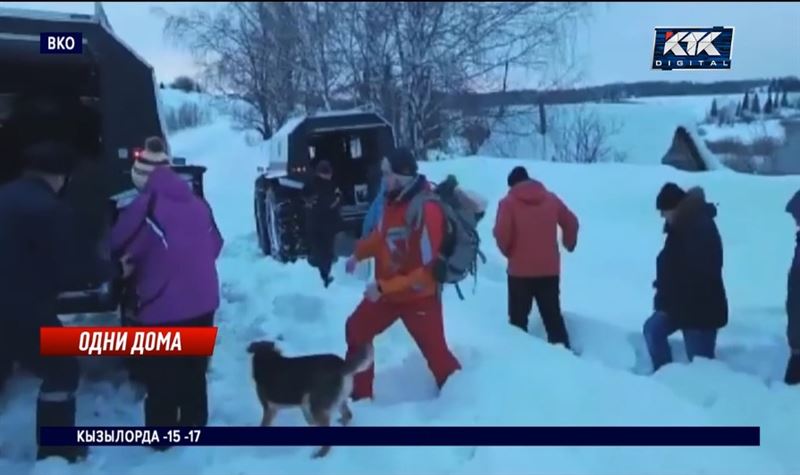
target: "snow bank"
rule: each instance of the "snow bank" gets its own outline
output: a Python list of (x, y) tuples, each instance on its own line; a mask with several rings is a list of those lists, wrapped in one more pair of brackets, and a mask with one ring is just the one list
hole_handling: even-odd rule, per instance
[(218, 100), (206, 94), (195, 92), (187, 92), (176, 89), (166, 88), (158, 90), (158, 94), (163, 106), (168, 109), (177, 109), (181, 106), (188, 103), (195, 104), (214, 111), (215, 106), (219, 104)]
[[(800, 413), (800, 392), (779, 382), (786, 359), (784, 300), (786, 270), (792, 254), (795, 228), (782, 209), (797, 187), (796, 179), (760, 177), (719, 172), (692, 175), (664, 166), (608, 165), (580, 166), (478, 157), (424, 164), (423, 171), (436, 181), (453, 172), (465, 188), (476, 190), (489, 200), (488, 214), (479, 226), (488, 263), (480, 267), (475, 293), (465, 284), (466, 301), (460, 301), (450, 289), (445, 293), (446, 329), (449, 342), (464, 366), (437, 397), (434, 382), (406, 330), (398, 324), (376, 339), (376, 401), (354, 403), (355, 425), (651, 425), (756, 424), (762, 429), (762, 448), (525, 448), (477, 447), (335, 448), (326, 460), (310, 460), (312, 448), (178, 447), (162, 454), (138, 447), (95, 447), (86, 463), (70, 467), (54, 459), (32, 464), (34, 450), (32, 422), (37, 382), (25, 377), (16, 378), (5, 393), (0, 420), (0, 473), (71, 474), (117, 473), (236, 474), (264, 473), (379, 474), (448, 473), (685, 474), (689, 473), (780, 474), (800, 473), (800, 459), (796, 455), (796, 434)], [(344, 322), (361, 297), (364, 282), (343, 274), (339, 262), (333, 287), (324, 290), (316, 272), (303, 264), (281, 265), (260, 255), (255, 244), (252, 199), (256, 167), (264, 162), (264, 148), (249, 146), (240, 134), (232, 132), (228, 120), (217, 122), (170, 137), (176, 153), (208, 167), (207, 194), (227, 241), (219, 263), (224, 301), (218, 313), (219, 335), (209, 377), (210, 421), (212, 425), (257, 425), (262, 414), (250, 376), (247, 343), (257, 339), (275, 339), (287, 355), (327, 352), (344, 353)], [(679, 340), (673, 343), (677, 363), (652, 376), (638, 376), (650, 368), (639, 331), (651, 308), (655, 257), (664, 239), (654, 200), (660, 186), (669, 179), (685, 187), (701, 184), (719, 208), (718, 222), (725, 246), (725, 275), (731, 310), (730, 324), (719, 336), (719, 361), (687, 364)], [(498, 200), (506, 193), (506, 176), (514, 165), (527, 165), (530, 173), (560, 195), (581, 220), (577, 252), (563, 256), (562, 303), (577, 356), (543, 342), (541, 323), (532, 315), (532, 336), (507, 325), (505, 261), (493, 245), (491, 230)], [(85, 425), (141, 425), (141, 401), (117, 371), (100, 379), (84, 381), (79, 394), (79, 422)], [(299, 412), (281, 412), (277, 425), (304, 425)]]

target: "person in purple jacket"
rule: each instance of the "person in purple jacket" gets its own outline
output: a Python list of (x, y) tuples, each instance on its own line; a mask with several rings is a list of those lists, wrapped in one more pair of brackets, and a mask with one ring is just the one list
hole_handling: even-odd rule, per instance
[[(156, 137), (147, 139), (144, 151), (132, 168), (132, 181), (141, 194), (120, 213), (111, 235), (111, 246), (113, 254), (122, 261), (124, 273), (134, 285), (137, 304), (135, 311), (137, 324), (147, 326), (213, 326), (215, 313), (220, 303), (219, 286), (216, 262), (223, 245), (223, 239), (216, 225), (211, 209), (205, 201), (195, 195), (188, 184), (170, 168), (170, 161), (164, 142)], [(148, 357), (142, 360), (142, 373), (147, 394), (144, 405), (145, 426), (205, 426), (208, 418), (206, 373), (208, 365), (208, 357)]]

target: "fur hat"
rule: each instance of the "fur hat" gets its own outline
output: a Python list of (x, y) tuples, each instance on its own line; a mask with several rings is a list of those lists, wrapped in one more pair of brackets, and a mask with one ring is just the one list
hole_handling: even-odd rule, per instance
[(669, 182), (662, 187), (656, 199), (656, 208), (660, 211), (667, 211), (675, 209), (684, 198), (686, 196), (686, 192), (675, 183)]
[(150, 175), (158, 166), (170, 166), (170, 159), (166, 151), (166, 146), (163, 140), (158, 137), (150, 137), (145, 142), (145, 147), (142, 153), (134, 162), (132, 169), (132, 179), (134, 183), (138, 188), (142, 188), (146, 183)]
[(508, 186), (512, 187), (520, 182), (529, 180), (530, 178), (526, 169), (521, 166), (517, 166), (512, 169), (508, 176), (507, 181)]

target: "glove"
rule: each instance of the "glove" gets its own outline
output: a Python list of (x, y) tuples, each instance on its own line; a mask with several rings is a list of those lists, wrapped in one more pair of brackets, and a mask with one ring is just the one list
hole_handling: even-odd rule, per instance
[(355, 256), (352, 256), (347, 259), (345, 266), (345, 269), (347, 274), (353, 274), (358, 264), (358, 261)]
[(380, 298), (382, 294), (381, 293), (380, 288), (377, 282), (371, 282), (367, 287), (364, 294), (367, 299), (372, 302), (377, 302)]
[(128, 278), (133, 274), (134, 270), (133, 264), (130, 262), (130, 258), (127, 254), (121, 259), (122, 271), (122, 275), (124, 279)]

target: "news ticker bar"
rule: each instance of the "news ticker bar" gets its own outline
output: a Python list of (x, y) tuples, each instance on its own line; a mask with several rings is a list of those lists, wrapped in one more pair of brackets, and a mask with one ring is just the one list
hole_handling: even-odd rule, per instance
[(389, 427), (209, 427), (197, 428), (175, 427), (166, 428), (98, 427), (41, 427), (39, 444), (48, 446), (85, 445), (162, 446), (167, 445), (208, 446), (481, 446), (760, 446), (760, 428), (743, 426), (731, 427), (680, 427), (676, 426), (656, 427), (579, 427), (575, 426), (533, 427), (512, 426), (508, 427), (452, 427), (438, 426), (416, 427), (405, 426)]

